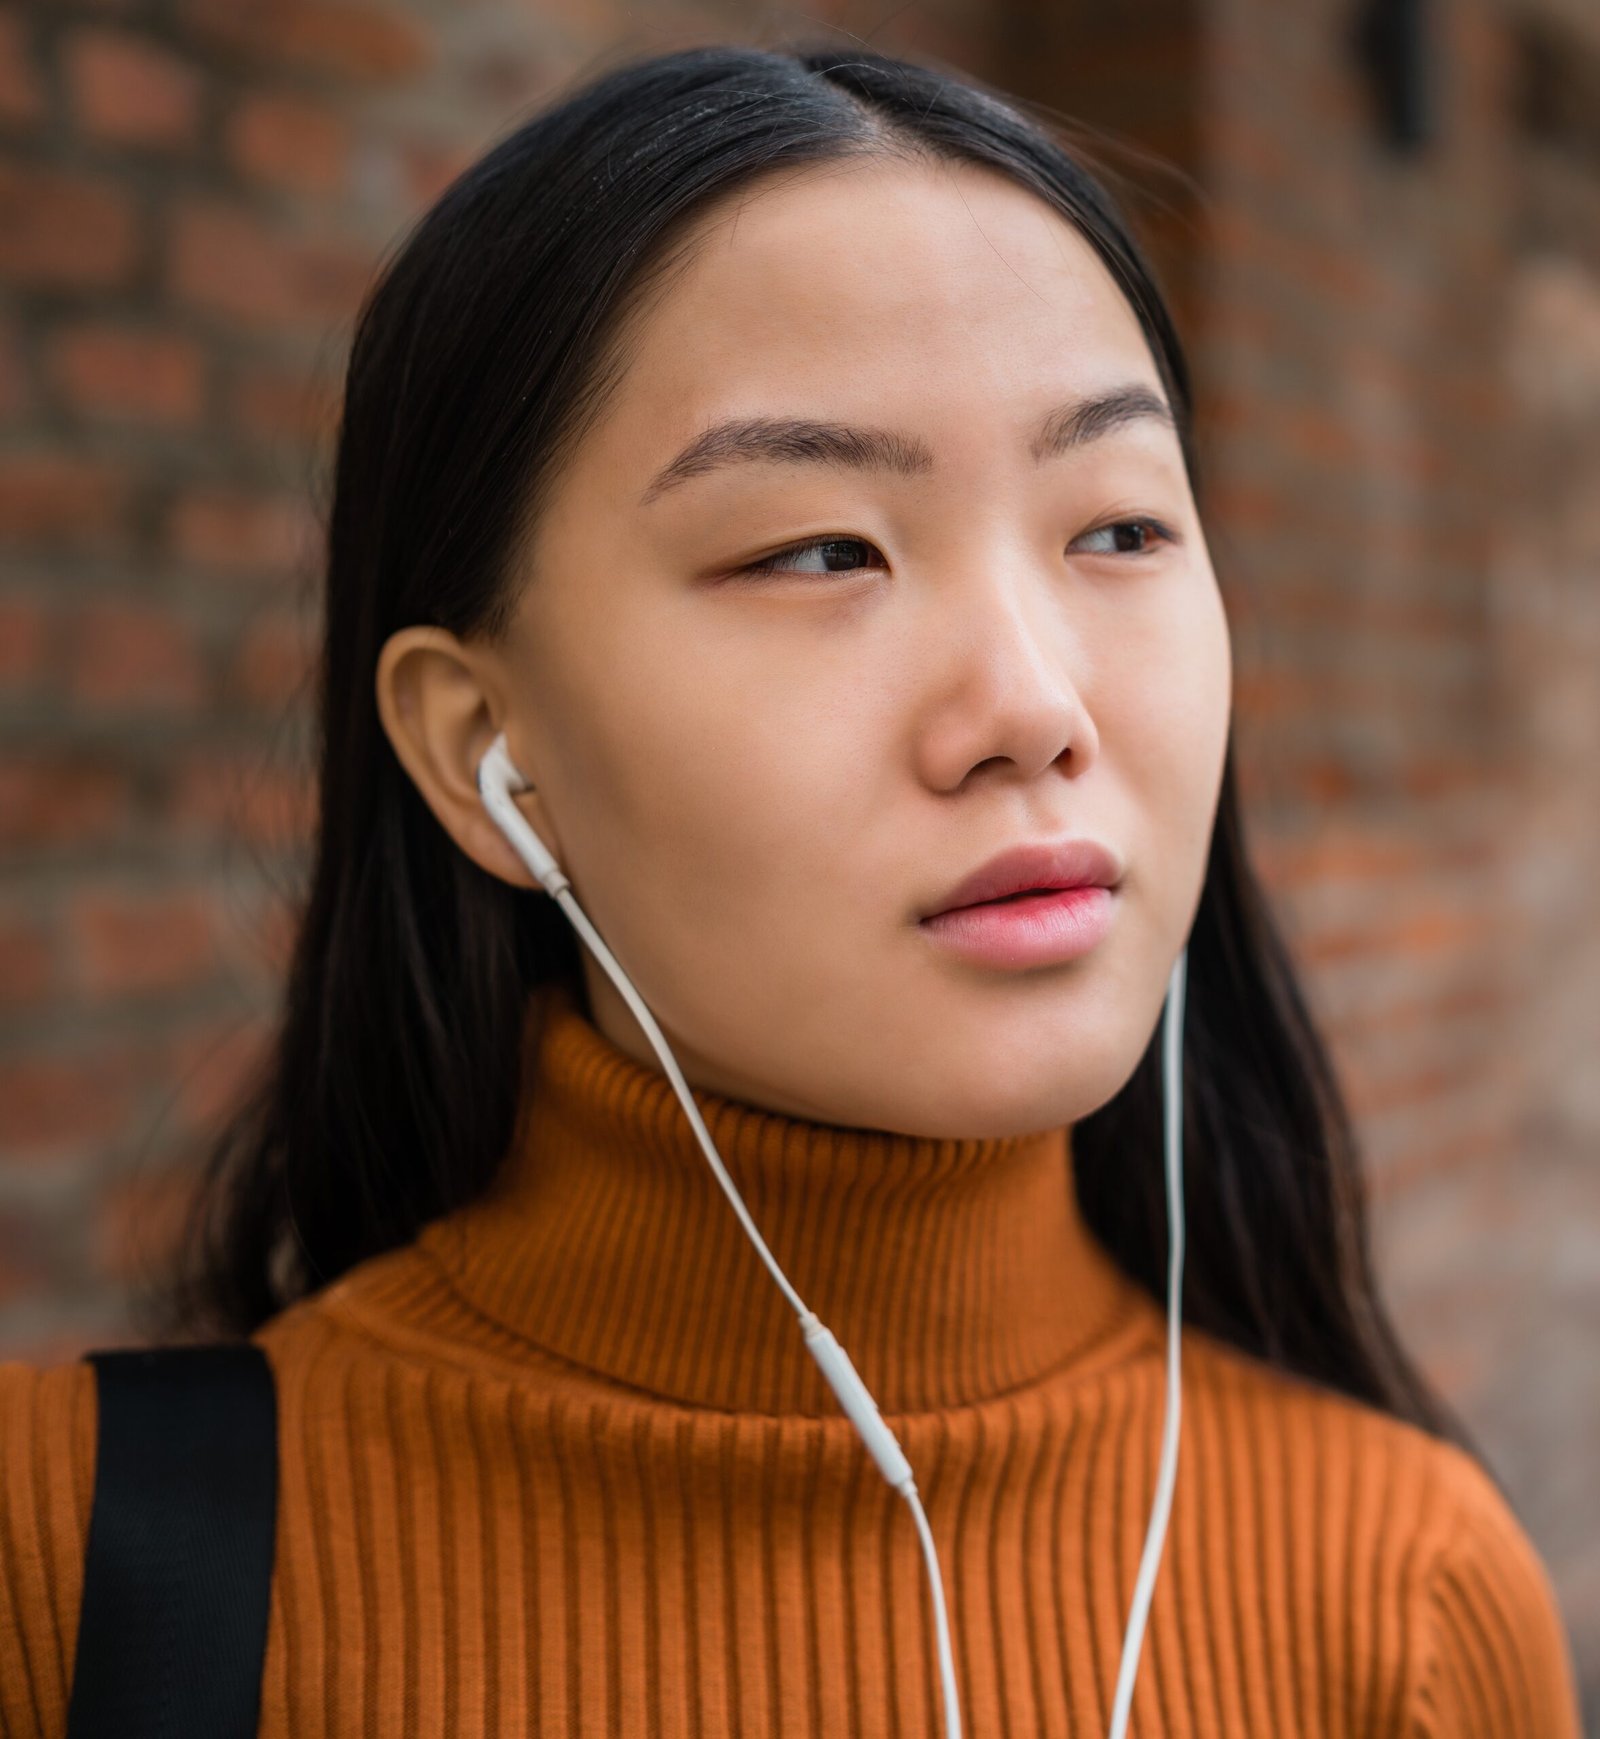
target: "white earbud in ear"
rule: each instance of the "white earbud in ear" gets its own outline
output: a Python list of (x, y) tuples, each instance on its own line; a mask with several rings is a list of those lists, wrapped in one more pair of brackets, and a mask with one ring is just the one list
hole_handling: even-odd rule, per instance
[(571, 885), (554, 858), (511, 799), (511, 793), (533, 790), (534, 786), (518, 770), (510, 758), (503, 730), (496, 737), (479, 762), (478, 785), (483, 801), (530, 871), (546, 891), (554, 896)]

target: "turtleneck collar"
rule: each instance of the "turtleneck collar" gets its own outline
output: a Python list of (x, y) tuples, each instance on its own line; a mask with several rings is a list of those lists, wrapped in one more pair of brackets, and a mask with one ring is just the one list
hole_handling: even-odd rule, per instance
[[(839, 1407), (804, 1343), (797, 1318), (748, 1238), (710, 1166), (668, 1077), (618, 1049), (579, 1007), (574, 989), (560, 983), (530, 1007), (521, 1118), (501, 1169), (486, 1195), (425, 1227), (417, 1237), (470, 1307), (541, 1351), (653, 1396), (721, 1410), (832, 1415)], [(1118, 1269), (1081, 1219), (1071, 1178), (1070, 1129), (969, 1140), (924, 1137), (803, 1120), (691, 1087), (706, 1127), (763, 1240), (804, 1301), (835, 1334), (885, 1415), (974, 1403), (1099, 1357), (1108, 1341), (1156, 1306)]]

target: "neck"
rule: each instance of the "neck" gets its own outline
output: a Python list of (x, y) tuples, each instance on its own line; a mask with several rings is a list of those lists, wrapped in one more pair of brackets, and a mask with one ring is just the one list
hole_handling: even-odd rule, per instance
[[(523, 1116), (498, 1176), (485, 1196), (426, 1227), (419, 1237), (472, 1307), (539, 1351), (655, 1397), (720, 1410), (831, 1415), (838, 1405), (805, 1346), (795, 1314), (756, 1252), (712, 1170), (667, 1075), (616, 1048), (561, 985), (530, 1012)], [(1070, 1129), (966, 1140), (926, 1137), (798, 1119), (694, 1088), (695, 1101), (718, 1153), (774, 1260), (844, 1348), (886, 1415), (974, 1403), (1086, 1362), (1152, 1303), (1115, 1266), (1081, 1219), (1073, 1186)]]

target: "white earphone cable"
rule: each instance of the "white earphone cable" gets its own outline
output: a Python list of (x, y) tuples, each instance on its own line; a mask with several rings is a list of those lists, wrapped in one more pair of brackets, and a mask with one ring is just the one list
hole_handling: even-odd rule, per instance
[[(511, 793), (531, 788), (511, 762), (503, 731), (478, 763), (478, 786), (485, 806), (529, 870), (558, 903), (638, 1019), (663, 1066), (718, 1181), (763, 1262), (796, 1313), (807, 1346), (890, 1486), (905, 1497), (917, 1525), (930, 1578), (948, 1739), (961, 1739), (961, 1722), (947, 1612), (935, 1545), (909, 1462), (843, 1348), (801, 1298), (768, 1249), (713, 1144), (689, 1088), (653, 1016), (570, 891), (570, 881), (511, 799)], [(1179, 1310), (1183, 1248), (1181, 1110), (1181, 1039), (1186, 949), (1174, 966), (1167, 997), (1164, 1054), (1167, 1195), (1172, 1254), (1169, 1270), (1169, 1331), (1166, 1417), (1158, 1485), (1123, 1651), (1110, 1739), (1123, 1739), (1151, 1595), (1166, 1530), (1175, 1473), (1179, 1422)]]

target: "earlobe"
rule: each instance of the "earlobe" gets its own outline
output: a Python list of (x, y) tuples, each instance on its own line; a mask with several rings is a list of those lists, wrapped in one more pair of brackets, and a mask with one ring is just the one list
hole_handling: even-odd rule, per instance
[[(476, 809), (470, 819), (470, 826), (478, 848), (468, 852), (482, 868), (519, 887), (537, 891), (540, 885), (524, 861), (484, 806), (480, 795), (475, 792)], [(531, 785), (527, 790), (510, 794), (514, 804), (541, 841), (549, 838), (548, 826), (539, 806), (537, 797)]]
[(470, 823), (474, 844), (473, 850), (463, 847), (479, 866), (500, 879), (518, 887), (533, 890), (538, 885), (524, 863), (487, 815), (473, 817)]

